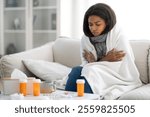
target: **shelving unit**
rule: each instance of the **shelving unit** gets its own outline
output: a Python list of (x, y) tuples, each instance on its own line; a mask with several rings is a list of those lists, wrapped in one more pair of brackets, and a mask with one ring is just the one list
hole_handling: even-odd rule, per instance
[[(46, 0), (42, 2), (41, 5), (35, 6), (34, 6), (32, 11), (33, 17), (34, 20), (36, 17), (37, 21), (35, 23), (33, 19), (33, 21), (34, 25), (33, 23), (33, 47), (37, 47), (38, 46), (42, 43), (44, 44), (44, 43), (48, 42), (48, 41), (51, 37), (51, 41), (55, 40), (56, 38), (56, 32), (57, 34), (56, 25), (56, 20), (57, 8), (56, 3), (57, 5), (56, 1), (57, 2), (56, 0), (46, 1)], [(50, 16), (48, 17), (46, 19), (46, 16)], [(42, 42), (41, 39), (41, 38), (43, 38)], [(45, 34), (45, 38), (44, 36)], [(50, 25), (47, 25), (48, 24)]]
[[(0, 14), (1, 18), (0, 23), (0, 47), (0, 54), (2, 55), (14, 53), (23, 51), (40, 46), (50, 41), (54, 41), (57, 37), (59, 32), (58, 29), (59, 4), (59, 0), (1, 0), (0, 3), (1, 4), (0, 9)], [(13, 50), (9, 52), (10, 48)]]

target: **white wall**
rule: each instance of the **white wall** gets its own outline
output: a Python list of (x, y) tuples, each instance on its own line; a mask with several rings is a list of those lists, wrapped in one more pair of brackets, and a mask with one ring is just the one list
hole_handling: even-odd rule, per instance
[(92, 5), (96, 3), (101, 2), (109, 4), (114, 10), (115, 11), (117, 16), (117, 20), (130, 38), (133, 39), (150, 39), (150, 28), (149, 30), (150, 24), (150, 12), (149, 14), (150, 8), (148, 2), (150, 0), (61, 0), (61, 6), (60, 27), (61, 27), (60, 31), (60, 35), (62, 36), (66, 36), (76, 38), (81, 38), (81, 37), (83, 34), (82, 28), (83, 18), (85, 11)]
[(61, 13), (60, 18), (60, 36), (64, 36), (77, 38), (81, 38), (82, 37), (78, 35), (83, 35), (82, 29), (82, 25), (83, 21), (84, 13), (87, 7), (87, 5), (85, 1), (86, 0), (60, 0), (60, 15)]
[(72, 8), (72, 0), (60, 0), (60, 27), (59, 25), (60, 31), (60, 36), (69, 36), (70, 38), (71, 34), (67, 32), (70, 32), (72, 23), (72, 14), (71, 16)]

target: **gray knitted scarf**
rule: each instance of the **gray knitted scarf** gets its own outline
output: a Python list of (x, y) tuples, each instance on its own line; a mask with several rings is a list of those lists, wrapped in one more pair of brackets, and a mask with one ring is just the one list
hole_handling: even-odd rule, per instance
[(107, 34), (105, 34), (95, 37), (90, 37), (90, 40), (94, 47), (95, 47), (97, 55), (97, 61), (98, 61), (104, 56), (105, 56), (107, 48), (106, 49), (106, 44)]

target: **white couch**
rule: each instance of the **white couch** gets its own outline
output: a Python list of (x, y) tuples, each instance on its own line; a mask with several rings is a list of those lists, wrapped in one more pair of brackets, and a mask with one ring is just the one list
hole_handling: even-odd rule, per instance
[[(44, 45), (40, 47), (23, 52), (10, 55), (3, 56), (0, 61), (0, 69), (2, 77), (9, 77), (12, 72), (14, 69), (15, 68), (19, 69), (29, 76), (34, 76), (24, 65), (22, 62), (22, 59), (30, 59), (43, 60), (52, 62), (56, 62), (64, 65), (70, 67), (76, 66), (81, 64), (80, 55), (80, 40), (76, 39), (62, 38), (60, 38), (55, 41), (56, 42), (51, 42)], [(149, 55), (150, 41), (146, 40), (133, 40), (135, 41), (130, 41), (135, 57), (135, 61), (137, 66), (140, 73), (140, 77), (142, 82), (143, 82), (143, 86), (126, 93), (122, 95), (119, 99), (123, 99), (121, 100), (128, 99), (136, 99), (143, 100), (150, 99), (150, 86), (149, 81), (150, 83), (150, 76), (149, 65), (150, 60)]]

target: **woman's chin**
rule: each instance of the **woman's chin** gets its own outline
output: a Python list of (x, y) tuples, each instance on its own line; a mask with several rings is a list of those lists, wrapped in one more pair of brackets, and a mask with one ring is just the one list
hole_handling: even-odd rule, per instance
[(99, 34), (93, 34), (94, 38), (95, 37), (99, 36)]
[(93, 36), (96, 37), (100, 35), (102, 33), (93, 33)]

